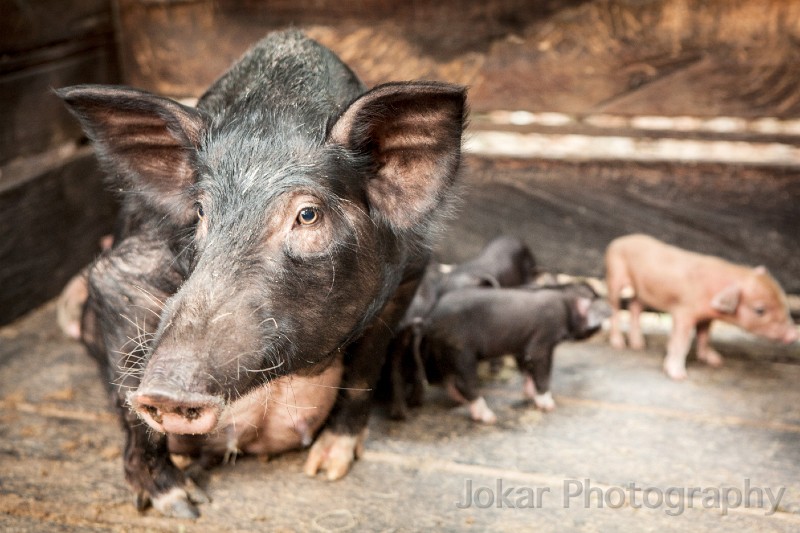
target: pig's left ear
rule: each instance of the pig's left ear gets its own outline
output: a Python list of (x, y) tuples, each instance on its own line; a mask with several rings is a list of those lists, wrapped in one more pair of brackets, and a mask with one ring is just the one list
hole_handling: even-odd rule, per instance
[(741, 289), (738, 284), (734, 283), (719, 291), (718, 293), (713, 296), (711, 303), (711, 307), (715, 310), (724, 314), (735, 314), (736, 310), (738, 306), (741, 293)]
[(172, 100), (127, 87), (96, 85), (79, 85), (61, 89), (56, 91), (79, 121), (94, 144), (98, 157), (108, 172), (115, 188), (125, 192), (135, 192), (138, 198), (152, 207), (182, 223), (191, 221), (194, 217), (193, 201), (188, 192), (195, 179), (195, 154), (207, 121), (199, 110), (184, 106)]
[(337, 120), (330, 131), (329, 140), (368, 158), (375, 169), (365, 186), (369, 205), (394, 227), (401, 230), (412, 229), (427, 218), (442, 204), (447, 192), (453, 183), (460, 162), (461, 138), (464, 124), (466, 91), (464, 87), (434, 82), (386, 83), (366, 93), (353, 102)]

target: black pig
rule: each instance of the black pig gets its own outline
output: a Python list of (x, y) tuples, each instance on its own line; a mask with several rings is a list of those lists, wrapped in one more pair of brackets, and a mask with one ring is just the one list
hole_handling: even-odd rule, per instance
[(367, 91), (359, 80), (332, 52), (296, 31), (274, 33), (257, 44), (201, 97), (195, 109), (131, 88), (84, 85), (57, 91), (89, 135), (123, 203), (112, 249), (102, 254), (89, 271), (89, 295), (82, 322), (82, 339), (104, 368), (127, 438), (123, 466), (141, 509), (151, 502), (163, 514), (193, 517), (203, 496), (172, 462), (168, 454), (177, 441), (181, 450), (195, 449), (211, 437), (228, 434), (230, 418), (248, 401), (256, 414), (263, 406), (251, 401), (279, 376), (317, 376), (341, 359), (344, 367), (340, 390), (325, 429), (311, 448), (304, 470), (311, 475), (324, 468), (330, 480), (344, 476), (362, 446), (371, 398), (392, 331), (410, 301), (428, 258), (431, 239), (448, 205), (459, 164), (466, 95), (462, 87), (433, 82), (388, 83)]
[[(468, 287), (512, 287), (529, 283), (536, 272), (536, 262), (528, 246), (520, 238), (508, 235), (501, 235), (488, 242), (477, 256), (460, 264), (448, 265), (432, 261), (428, 265), (417, 290), (399, 326), (399, 331), (390, 350), (391, 405), (389, 410), (393, 419), (405, 419), (407, 415), (407, 405), (420, 405), (424, 388), (425, 376), (422, 362), (419, 356), (419, 347), (422, 324), (441, 296), (451, 291)], [(406, 383), (410, 384), (407, 403)]]
[(528, 246), (518, 237), (507, 235), (501, 235), (488, 242), (476, 257), (459, 264), (447, 265), (432, 261), (428, 266), (418, 289), (404, 317), (404, 323), (409, 323), (418, 318), (424, 318), (434, 306), (439, 297), (448, 292), (467, 287), (510, 287), (522, 285), (529, 282), (536, 273), (536, 262)]
[(610, 314), (610, 307), (586, 284), (576, 284), (533, 290), (525, 288), (502, 288), (493, 290), (469, 288), (444, 294), (427, 318), (423, 328), (423, 352), (435, 375), (442, 379), (451, 397), (462, 403), (469, 403), (471, 417), (480, 422), (495, 423), (496, 417), (478, 391), (477, 365), (479, 360), (497, 358), (509, 353), (515, 356), (518, 367), (525, 377), (524, 394), (540, 409), (548, 411), (556, 407), (549, 389), (554, 349), (558, 343), (567, 340), (582, 340), (595, 333)]

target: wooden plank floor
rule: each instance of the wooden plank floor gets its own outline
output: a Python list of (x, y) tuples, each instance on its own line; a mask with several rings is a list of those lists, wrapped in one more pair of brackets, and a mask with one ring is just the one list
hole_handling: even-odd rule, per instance
[[(138, 515), (122, 476), (120, 455), (121, 435), (109, 410), (94, 365), (79, 344), (64, 339), (54, 325), (54, 305), (50, 304), (0, 330), (0, 526), (3, 531), (421, 531), (425, 530), (656, 531), (798, 531), (800, 520), (800, 365), (771, 362), (797, 357), (797, 348), (767, 345), (721, 331), (715, 343), (730, 360), (718, 371), (690, 362), (690, 379), (682, 384), (668, 381), (660, 371), (664, 327), (650, 326), (649, 349), (644, 353), (618, 352), (607, 346), (603, 333), (587, 343), (562, 345), (557, 352), (554, 377), (555, 411), (544, 415), (521, 404), (520, 377), (508, 367), (485, 385), (486, 398), (501, 420), (494, 428), (468, 422), (464, 408), (454, 406), (437, 386), (429, 389), (427, 404), (405, 423), (389, 422), (382, 407), (373, 414), (366, 454), (345, 479), (334, 484), (302, 475), (303, 450), (265, 462), (247, 457), (212, 471), (200, 481), (212, 498), (197, 521), (169, 520), (150, 511)], [(781, 500), (774, 513), (758, 505), (756, 489), (769, 490)], [(725, 491), (731, 508), (724, 511), (710, 496), (715, 489)], [(750, 508), (735, 499), (747, 486), (751, 491)], [(470, 486), (475, 500), (470, 508), (460, 509)], [(526, 495), (539, 493), (538, 505)], [(506, 500), (495, 496), (511, 489)]]

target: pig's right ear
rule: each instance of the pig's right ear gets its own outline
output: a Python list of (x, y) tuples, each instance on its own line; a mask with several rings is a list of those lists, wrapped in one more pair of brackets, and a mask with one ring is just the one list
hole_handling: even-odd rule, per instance
[(738, 284), (734, 283), (721, 290), (712, 297), (711, 307), (715, 310), (724, 314), (735, 314), (738, 306), (741, 293), (741, 289)]
[(61, 89), (56, 91), (79, 121), (94, 145), (99, 158), (113, 181), (114, 186), (124, 193), (133, 192), (149, 205), (180, 223), (189, 223), (193, 217), (193, 202), (189, 191), (196, 178), (196, 150), (206, 125), (203, 114), (198, 110), (184, 106), (172, 100), (130, 88), (98, 85), (80, 85)]
[(355, 100), (337, 120), (330, 130), (329, 140), (352, 151), (374, 168), (364, 187), (371, 210), (399, 231), (422, 229), (434, 218), (446, 199), (460, 162), (461, 138), (464, 123), (466, 91), (464, 87), (436, 82), (407, 82), (380, 85)]

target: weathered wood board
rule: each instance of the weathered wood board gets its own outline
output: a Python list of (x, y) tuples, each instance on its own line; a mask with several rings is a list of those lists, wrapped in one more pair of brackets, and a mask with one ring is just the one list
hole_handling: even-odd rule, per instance
[(614, 237), (635, 232), (643, 232), (684, 248), (715, 255), (740, 263), (767, 266), (788, 292), (800, 293), (800, 180), (795, 169), (705, 164), (688, 164), (593, 161), (580, 162), (509, 159), (493, 160), (468, 156), (465, 167), (466, 194), (458, 215), (448, 226), (437, 254), (443, 261), (460, 261), (478, 252), (487, 240), (499, 233), (517, 234), (528, 243), (543, 269), (580, 275), (603, 276), (603, 254), (606, 246)]
[(72, 275), (77, 272), (99, 252), (99, 238), (110, 232), (115, 211), (115, 201), (107, 190), (92, 151), (85, 148), (66, 158), (57, 157), (55, 162), (48, 167), (35, 169), (31, 174), (14, 179), (6, 177), (11, 183), (5, 186), (0, 183), (0, 289), (0, 324), (9, 322), (39, 304), (57, 295)]

